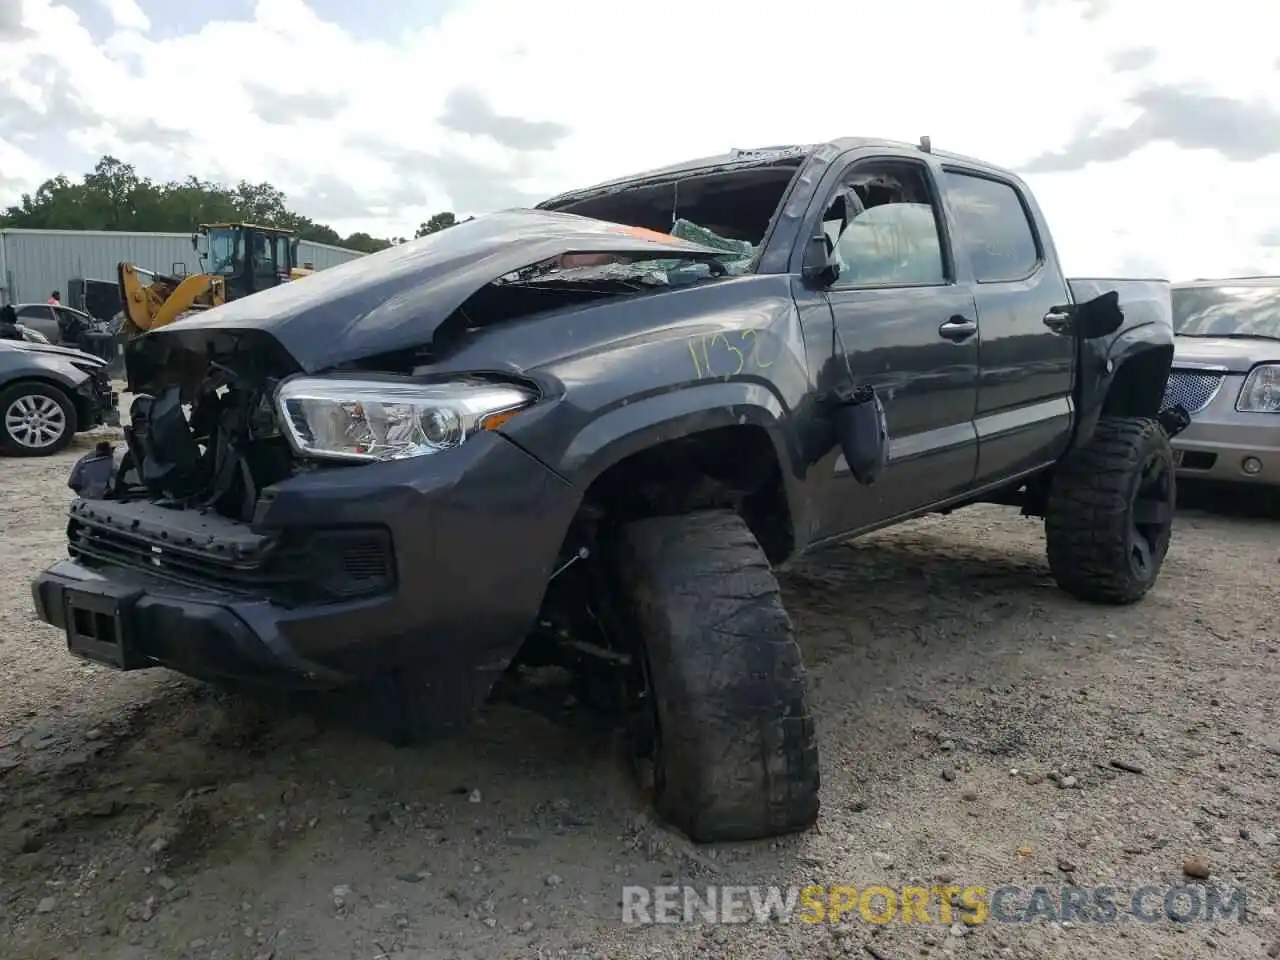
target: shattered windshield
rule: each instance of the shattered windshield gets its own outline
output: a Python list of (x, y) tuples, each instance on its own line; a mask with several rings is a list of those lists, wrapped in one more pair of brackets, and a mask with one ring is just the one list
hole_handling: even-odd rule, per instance
[(1173, 290), (1172, 298), (1174, 328), (1177, 335), (1197, 337), (1249, 337), (1280, 339), (1280, 283), (1274, 286), (1236, 286), (1196, 287)]

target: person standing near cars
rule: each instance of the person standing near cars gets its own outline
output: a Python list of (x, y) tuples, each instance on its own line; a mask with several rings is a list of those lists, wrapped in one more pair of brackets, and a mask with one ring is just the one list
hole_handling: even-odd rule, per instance
[(60, 296), (60, 291), (54, 290), (46, 302), (50, 305), (61, 305)]

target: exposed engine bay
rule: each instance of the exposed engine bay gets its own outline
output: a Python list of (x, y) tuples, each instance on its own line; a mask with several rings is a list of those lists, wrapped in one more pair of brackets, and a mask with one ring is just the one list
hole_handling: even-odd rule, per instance
[(155, 396), (138, 396), (131, 409), (131, 425), (124, 430), (128, 452), (122, 463), (111, 499), (123, 501), (146, 499), (164, 508), (209, 510), (233, 520), (250, 521), (261, 489), (288, 478), (297, 467), (273, 412), (272, 397), (278, 381), (272, 378), (247, 380), (228, 367), (213, 362), (208, 374), (188, 400), (179, 386), (169, 386)]
[[(275, 394), (288, 366), (265, 364), (248, 343), (213, 353), (222, 359), (208, 359), (186, 348), (136, 350), (131, 356), (131, 372), (149, 367), (140, 380), (156, 392), (137, 396), (130, 411), (131, 426), (125, 429), (127, 451), (108, 499), (120, 501), (148, 500), (163, 508), (208, 510), (232, 520), (251, 521), (261, 490), (315, 464), (295, 456), (277, 418)], [(740, 269), (747, 260), (725, 253), (729, 265), (714, 259), (697, 261), (604, 255), (587, 262), (543, 261), (485, 284), (455, 312), (453, 333), (605, 297), (626, 296), (723, 277)], [(348, 369), (408, 374), (442, 348), (448, 337), (437, 336), (434, 348), (428, 345), (401, 355), (375, 355), (352, 363)], [(202, 377), (195, 372), (202, 361), (208, 366)]]
[[(506, 384), (456, 384), (469, 398), (438, 397), (426, 383), (371, 387), (363, 378), (418, 374), (474, 330), (602, 299), (642, 296), (737, 276), (749, 270), (758, 251), (754, 238), (768, 218), (746, 240), (718, 222), (715, 228), (678, 216), (665, 234), (619, 220), (605, 222), (527, 210), (509, 215), (508, 232), (527, 231), (525, 243), (506, 242), (507, 233), (480, 233), (470, 241), (466, 223), (446, 238), (468, 247), (464, 256), (442, 243), (386, 253), (380, 271), (360, 271), (359, 282), (346, 282), (337, 268), (296, 286), (267, 291), (205, 314), (221, 321), (185, 320), (133, 341), (125, 352), (129, 387), (136, 395), (126, 433), (127, 453), (106, 498), (251, 523), (263, 490), (299, 472), (404, 455), (406, 443), (421, 453), (455, 444), (501, 410), (440, 421), (438, 404), (522, 402), (521, 388)], [(302, 397), (303, 437), (298, 434), (297, 413), (278, 410), (296, 374), (323, 374), (341, 382), (347, 393)], [(774, 193), (789, 183), (791, 171), (773, 171), (767, 182)], [(357, 428), (374, 434), (368, 447), (352, 435)], [(727, 176), (724, 188), (741, 189)]]

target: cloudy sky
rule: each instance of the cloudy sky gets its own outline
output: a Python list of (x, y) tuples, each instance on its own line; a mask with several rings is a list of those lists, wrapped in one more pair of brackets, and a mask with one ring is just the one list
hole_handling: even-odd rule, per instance
[(913, 141), (928, 133), (936, 147), (978, 156), (1024, 173), (1046, 209), (1069, 272), (1184, 277), (1280, 269), (1280, 5), (1254, 0), (970, 0), (959, 4), (930, 0), (647, 0), (643, 4), (572, 0), (228, 0), (0, 0), (0, 204), (61, 171), (77, 177), (110, 152), (153, 178), (267, 179), (286, 191), (293, 207), (346, 233), (403, 234), (438, 209), (467, 214), (531, 202), (567, 188), (726, 149), (866, 135)]

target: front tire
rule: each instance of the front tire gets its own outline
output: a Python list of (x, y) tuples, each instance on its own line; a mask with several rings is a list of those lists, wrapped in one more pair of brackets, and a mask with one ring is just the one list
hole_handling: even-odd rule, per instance
[(0, 450), (9, 455), (32, 457), (53, 455), (63, 450), (71, 443), (78, 428), (76, 409), (66, 393), (54, 386), (39, 382), (25, 382), (13, 385), (0, 393)]
[(1135, 603), (1155, 584), (1170, 544), (1176, 500), (1173, 455), (1168, 436), (1156, 420), (1145, 418), (1102, 418), (1088, 443), (1067, 455), (1052, 482), (1045, 522), (1049, 566), (1058, 585), (1073, 596), (1087, 601), (1119, 605)]
[(680, 516), (646, 519), (629, 524), (622, 531), (618, 569), (621, 591), (635, 620), (656, 723), (654, 767), (655, 806), (659, 815), (697, 842), (742, 841), (800, 832), (814, 824), (818, 816), (820, 776), (814, 722), (807, 704), (806, 678), (800, 651), (768, 560), (744, 520), (729, 511), (709, 511)]

